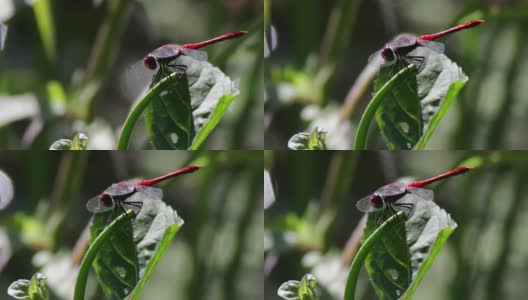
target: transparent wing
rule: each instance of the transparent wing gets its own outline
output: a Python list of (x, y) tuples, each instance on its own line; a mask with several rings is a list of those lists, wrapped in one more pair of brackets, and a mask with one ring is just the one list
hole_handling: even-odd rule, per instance
[(381, 50), (377, 51), (369, 56), (368, 60), (368, 64), (374, 66), (388, 66), (393, 65), (396, 61), (396, 59), (391, 60), (393, 61), (388, 61), (383, 58), (381, 54), (383, 50), (382, 48)]
[(99, 194), (98, 196), (94, 197), (87, 202), (86, 205), (87, 210), (93, 213), (99, 213), (106, 212), (113, 209), (115, 205), (114, 201), (111, 201), (111, 205), (110, 206), (106, 206), (102, 205), (100, 201), (99, 202), (100, 196)]
[(166, 59), (180, 55), (180, 49), (183, 48), (179, 45), (173, 44), (167, 44), (159, 47), (149, 53), (151, 55), (157, 59)]
[(182, 46), (181, 51), (183, 55), (189, 56), (197, 60), (202, 61), (207, 61), (208, 56), (207, 53), (207, 52), (199, 50), (187, 48), (183, 48)]
[(105, 194), (106, 193), (112, 196), (121, 196), (133, 193), (135, 189), (134, 185), (124, 181), (122, 182), (116, 183), (111, 186), (105, 190)]
[(404, 34), (396, 37), (388, 43), (385, 45), (392, 48), (392, 49), (403, 48), (414, 46), (417, 42), (417, 37), (412, 35)]
[(385, 202), (383, 202), (383, 206), (378, 208), (373, 207), (370, 202), (371, 196), (373, 195), (370, 195), (363, 198), (356, 203), (356, 207), (359, 211), (367, 213), (377, 211), (382, 209), (385, 208)]
[(406, 191), (407, 185), (405, 184), (396, 182), (384, 186), (376, 190), (375, 193), (383, 197), (401, 195), (399, 194), (404, 194), (407, 190)]
[(407, 187), (407, 191), (412, 194), (424, 200), (429, 201), (433, 200), (434, 196), (434, 195), (433, 191), (426, 189), (411, 187)]
[(433, 41), (418, 39), (417, 42), (420, 46), (426, 47), (440, 54), (441, 54), (445, 51), (445, 47), (443, 43)]
[(137, 191), (151, 199), (160, 200), (162, 200), (163, 196), (163, 190), (158, 188), (153, 187), (149, 186), (140, 185), (136, 186), (136, 188)]
[(140, 60), (129, 66), (127, 71), (123, 73), (123, 77), (121, 79), (121, 83), (123, 87), (123, 91), (128, 99), (133, 100), (137, 98), (139, 94), (143, 92), (151, 81), (157, 70), (158, 69), (153, 70), (146, 68), (143, 63), (143, 60)]

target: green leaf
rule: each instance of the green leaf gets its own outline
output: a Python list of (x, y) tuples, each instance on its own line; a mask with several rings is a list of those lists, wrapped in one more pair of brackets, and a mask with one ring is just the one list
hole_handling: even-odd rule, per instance
[(199, 131), (194, 139), (190, 148), (190, 150), (198, 150), (201, 145), (207, 137), (213, 130), (219, 122), (232, 101), (236, 95), (228, 94), (221, 97), (218, 104), (214, 110), (210, 118), (207, 122)]
[[(377, 120), (386, 143), (389, 149), (423, 149), (428, 140), (454, 100), (460, 90), (468, 79), (459, 66), (446, 56), (423, 47), (419, 47), (409, 55), (426, 57), (423, 67), (414, 80), (410, 78), (403, 83), (393, 86), (390, 93), (386, 94), (382, 104), (376, 114)], [(385, 68), (380, 71), (380, 75), (376, 81), (375, 86), (376, 92), (387, 81), (389, 68)]]
[(387, 81), (375, 94), (372, 99), (369, 103), (359, 122), (356, 134), (354, 145), (354, 150), (366, 150), (367, 139), (368, 129), (373, 118), (378, 108), (382, 104), (386, 97), (392, 90), (396, 86), (401, 82), (405, 80), (409, 73), (415, 73), (415, 65), (410, 65), (409, 67), (401, 70)]
[[(410, 257), (406, 241), (407, 238), (405, 228), (402, 223), (392, 227), (384, 234), (380, 238), (378, 242), (374, 244), (365, 261), (365, 266), (369, 274), (370, 280), (377, 294), (379, 299), (398, 299), (408, 287), (411, 281), (411, 270)], [(380, 213), (369, 214), (367, 225), (364, 232), (365, 239), (369, 237), (378, 226), (377, 221)]]
[(401, 299), (411, 299), (416, 289), (426, 273), (445, 244), (448, 238), (452, 233), (456, 229), (457, 225), (446, 211), (437, 206), (435, 202), (431, 201), (418, 201), (414, 209), (413, 215), (406, 223), (406, 227), (408, 238), (408, 245), (410, 252), (413, 280), (410, 286)]
[[(157, 89), (156, 93), (151, 95), (152, 99), (146, 113), (146, 121), (151, 142), (155, 149), (173, 149), (186, 150), (192, 145), (197, 133), (204, 127), (204, 131), (193, 147), (197, 148), (216, 125), (227, 108), (232, 99), (238, 92), (230, 78), (225, 75), (222, 71), (209, 63), (196, 60), (184, 56), (177, 59), (176, 64), (187, 65), (187, 72), (182, 76), (173, 73), (168, 80), (163, 80), (163, 87)], [(207, 128), (208, 122), (212, 122)]]
[(299, 283), (299, 281), (291, 280), (284, 283), (279, 287), (278, 291), (278, 295), (282, 298), (288, 300), (317, 300), (318, 298), (316, 291), (317, 280), (314, 276), (310, 274), (306, 274)]
[(20, 279), (12, 283), (9, 287), (7, 293), (11, 296), (16, 299), (35, 300), (45, 300), (49, 299), (47, 284), (47, 280), (45, 276), (41, 273), (37, 273), (32, 276), (31, 280)]
[(380, 226), (374, 230), (372, 232), (369, 236), (363, 236), (365, 237), (360, 248), (356, 254), (352, 263), (349, 270), (346, 283), (344, 297), (345, 300), (353, 300), (355, 296), (355, 291), (361, 268), (361, 267), (367, 258), (370, 253), (371, 249), (375, 246), (379, 239), (390, 229), (397, 225), (404, 217), (404, 212), (398, 212), (398, 213), (390, 217)]
[(87, 145), (88, 141), (88, 137), (85, 134), (81, 133), (77, 133), (74, 138), (73, 137), (72, 144), (70, 150), (86, 150)]
[[(139, 268), (136, 249), (133, 237), (132, 223), (128, 221), (120, 224), (114, 231), (109, 239), (100, 247), (93, 264), (98, 280), (106, 296), (110, 299), (122, 299), (128, 295), (136, 285), (139, 279)], [(108, 216), (107, 214), (99, 214), (94, 217), (94, 221), (91, 227), (91, 243), (104, 230)]]
[[(419, 199), (412, 194), (408, 194), (398, 201), (402, 203), (410, 203), (415, 204), (412, 213), (406, 221), (399, 226), (394, 227), (382, 237), (380, 241), (376, 243), (367, 257), (365, 265), (371, 282), (379, 299), (411, 299), (418, 285), (450, 235), (457, 225), (445, 211), (437, 206), (435, 202)], [(367, 226), (365, 230), (365, 240), (376, 228), (377, 213), (370, 213), (368, 219)]]
[(42, 44), (47, 61), (47, 63), (51, 63), (55, 59), (56, 55), (56, 43), (55, 30), (54, 26), (51, 6), (50, 1), (46, 0), (41, 0), (33, 3), (33, 7), (37, 28), (39, 31), (39, 37)]
[(82, 133), (78, 133), (74, 136), (73, 140), (65, 139), (61, 139), (56, 141), (50, 146), (49, 150), (86, 150), (88, 141), (88, 137)]
[(70, 150), (70, 149), (72, 145), (72, 140), (68, 139), (60, 139), (56, 141), (50, 146), (49, 150)]
[[(421, 135), (421, 109), (418, 97), (418, 89), (416, 79), (416, 72), (413, 68), (410, 72), (406, 72), (397, 85), (394, 85), (392, 89), (386, 94), (380, 106), (376, 112), (376, 119), (387, 145), (389, 149), (411, 149), (418, 141)], [(380, 74), (374, 84), (377, 93), (389, 79), (388, 75), (390, 68), (385, 68), (380, 71)]]
[(288, 144), (288, 148), (295, 150), (325, 150), (327, 149), (325, 141), (327, 132), (326, 130), (315, 127), (311, 134), (303, 132), (296, 134), (289, 139)]
[(188, 86), (188, 80), (186, 74), (179, 78), (175, 75), (170, 75), (177, 78), (174, 80), (169, 80), (170, 84), (166, 89), (155, 95), (145, 113), (145, 118), (149, 135), (151, 142), (155, 149), (187, 149), (191, 143), (194, 133), (191, 104), (191, 99)]
[[(127, 222), (115, 230), (110, 238), (99, 249), (94, 265), (98, 281), (107, 297), (113, 299), (121, 299), (127, 296), (131, 299), (139, 299), (143, 288), (150, 277), (155, 267), (170, 244), (174, 236), (183, 223), (175, 211), (159, 199), (152, 199), (141, 193), (134, 193), (127, 201), (142, 201), (143, 205), (139, 214), (133, 223)], [(109, 213), (96, 215), (91, 229), (92, 241), (104, 230)]]

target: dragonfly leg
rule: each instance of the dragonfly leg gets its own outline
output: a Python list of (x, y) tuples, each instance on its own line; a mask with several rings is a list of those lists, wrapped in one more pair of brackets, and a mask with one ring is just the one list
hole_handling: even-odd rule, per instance
[[(407, 219), (408, 218), (409, 218), (412, 213), (412, 212), (414, 208), (414, 204), (410, 203), (393, 203), (393, 206), (400, 208), (400, 210), (404, 212)], [(405, 211), (401, 209), (402, 208), (406, 209), (405, 210)]]
[[(425, 65), (425, 60), (427, 59), (423, 56), (406, 56), (405, 59), (408, 63), (412, 63), (416, 65), (417, 71), (417, 73), (421, 72), (423, 69)], [(418, 64), (414, 63), (417, 62)]]
[(141, 210), (143, 205), (143, 202), (137, 201), (127, 201), (129, 202), (124, 202), (124, 204), (136, 207), (137, 208), (138, 208), (132, 221), (133, 222), (137, 217), (137, 216)]
[(187, 70), (187, 66), (186, 65), (178, 64), (168, 64), (167, 66), (173, 69), (174, 69), (178, 76), (178, 78), (181, 78)]
[(162, 76), (163, 70), (164, 69), (160, 66), (156, 73), (153, 77), (152, 81), (149, 87), (150, 88), (151, 88), (158, 82), (159, 82)]
[(400, 59), (398, 58), (396, 58), (396, 62), (393, 64), (389, 73), (389, 78), (391, 78), (397, 71), (399, 67), (400, 61)]
[(376, 223), (379, 225), (381, 225), (386, 218), (388, 214), (389, 210), (388, 207), (384, 209), (382, 210), (384, 211), (382, 211), (380, 216), (377, 218)]
[(117, 213), (117, 209), (115, 206), (112, 210), (112, 212), (108, 219), (107, 219), (106, 223), (110, 223), (111, 220), (114, 219)]

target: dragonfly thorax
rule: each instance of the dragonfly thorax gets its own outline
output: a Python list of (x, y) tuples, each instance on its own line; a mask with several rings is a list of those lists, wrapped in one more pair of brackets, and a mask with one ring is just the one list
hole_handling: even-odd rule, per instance
[(382, 197), (379, 195), (375, 194), (370, 197), (370, 203), (372, 207), (377, 208), (382, 208), (384, 206)]
[(108, 207), (114, 206), (113, 205), (113, 201), (112, 197), (108, 194), (106, 193), (102, 193), (99, 198), (99, 202), (101, 206)]
[(149, 54), (150, 55), (145, 56), (143, 62), (145, 67), (149, 69), (153, 70), (157, 69), (158, 65), (157, 61), (153, 56)]

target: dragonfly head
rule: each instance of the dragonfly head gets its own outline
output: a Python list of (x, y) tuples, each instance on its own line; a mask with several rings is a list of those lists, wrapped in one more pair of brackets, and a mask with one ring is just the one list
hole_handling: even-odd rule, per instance
[(384, 205), (383, 200), (381, 196), (376, 194), (373, 194), (370, 198), (370, 202), (371, 206), (377, 209), (382, 208), (383, 208)]
[(102, 193), (99, 197), (99, 201), (100, 205), (106, 207), (110, 207), (113, 205), (113, 201), (112, 197), (108, 194), (106, 193)]
[(381, 54), (382, 58), (386, 61), (393, 61), (395, 58), (395, 54), (392, 48), (388, 46), (386, 46), (382, 49)]
[(149, 54), (150, 55), (145, 56), (143, 60), (144, 66), (149, 69), (152, 70), (153, 70), (157, 69), (158, 65), (157, 61), (153, 56)]

